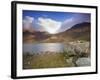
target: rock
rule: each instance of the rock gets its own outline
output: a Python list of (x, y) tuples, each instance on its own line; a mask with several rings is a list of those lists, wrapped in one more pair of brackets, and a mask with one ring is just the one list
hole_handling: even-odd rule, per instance
[[(68, 44), (71, 45), (70, 47), (71, 47), (71, 49), (75, 49), (71, 51), (75, 52), (77, 55), (83, 56), (83, 57), (89, 57), (90, 56), (90, 43), (89, 42), (83, 42), (83, 43), (80, 43), (80, 42), (71, 42)], [(72, 47), (71, 46), (72, 46)]]
[(70, 56), (76, 55), (75, 50), (74, 52), (74, 47), (70, 45), (66, 45), (64, 49), (65, 52), (67, 52), (67, 55)]
[(69, 65), (74, 67), (75, 65), (73, 62), (73, 57), (69, 57), (69, 59), (66, 59), (67, 64), (71, 64)]
[(90, 66), (91, 64), (91, 60), (88, 56), (88, 58), (84, 57), (85, 58), (78, 58), (78, 60), (76, 62), (77, 66)]

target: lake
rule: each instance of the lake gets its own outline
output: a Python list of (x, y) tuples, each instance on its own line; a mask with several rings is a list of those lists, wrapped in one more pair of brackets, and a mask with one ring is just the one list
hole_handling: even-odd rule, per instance
[(40, 53), (49, 51), (50, 52), (63, 52), (64, 48), (64, 44), (62, 43), (34, 43), (36, 44), (32, 43), (34, 44), (30, 43), (32, 44), (26, 43), (24, 43), (23, 46), (23, 52), (26, 53), (26, 52), (33, 53)]

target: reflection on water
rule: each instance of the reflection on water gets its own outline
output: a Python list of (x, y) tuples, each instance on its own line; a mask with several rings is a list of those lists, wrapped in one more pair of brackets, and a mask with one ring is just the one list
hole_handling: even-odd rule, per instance
[(32, 44), (33, 43), (29, 44), (30, 43), (27, 44), (23, 44), (23, 52), (26, 53), (24, 52), (36, 53), (48, 51), (53, 52), (63, 52), (64, 46), (64, 44), (60, 43), (44, 43)]

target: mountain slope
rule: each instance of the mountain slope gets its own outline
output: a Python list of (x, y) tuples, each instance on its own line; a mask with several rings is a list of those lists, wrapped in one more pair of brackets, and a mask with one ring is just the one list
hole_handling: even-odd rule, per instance
[(67, 42), (71, 41), (82, 40), (89, 41), (90, 39), (90, 29), (91, 31), (90, 27), (90, 23), (84, 22), (85, 23), (80, 23), (73, 26), (69, 29), (63, 32), (56, 34), (53, 35), (43, 42)]
[(86, 22), (78, 24), (75, 25), (70, 29), (66, 31), (68, 35), (72, 37), (73, 39), (86, 40), (90, 40), (90, 31), (91, 33), (90, 29), (91, 31), (90, 23)]
[[(42, 42), (49, 43), (47, 42), (51, 43), (60, 42), (65, 42), (74, 41), (81, 40), (90, 41), (90, 31), (91, 33), (90, 29), (91, 31), (90, 23), (86, 22), (83, 23), (80, 23), (73, 26), (69, 29), (63, 32), (56, 34), (49, 34), (45, 32), (38, 32), (40, 31), (34, 32), (23, 32), (23, 36), (24, 40), (23, 38), (24, 42), (30, 41), (28, 42), (39, 42), (37, 41)], [(66, 26), (67, 28), (67, 25)]]

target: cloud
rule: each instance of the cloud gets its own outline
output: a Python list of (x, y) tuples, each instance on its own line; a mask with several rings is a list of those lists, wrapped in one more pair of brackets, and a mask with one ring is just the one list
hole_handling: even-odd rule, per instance
[(62, 23), (61, 28), (59, 31), (60, 32), (70, 29), (75, 23), (75, 19), (72, 17), (68, 19), (67, 19)]
[(57, 33), (57, 30), (60, 29), (60, 28), (62, 24), (62, 22), (54, 20), (49, 18), (45, 18), (39, 17), (38, 20), (38, 25), (45, 29), (45, 31), (46, 31), (52, 34)]
[(33, 25), (32, 24), (34, 20), (34, 18), (29, 16), (25, 16), (25, 18), (23, 20), (23, 27), (24, 29), (28, 29), (32, 28)]
[(88, 15), (78, 14), (74, 14), (76, 15), (72, 15), (74, 16), (70, 18), (65, 20), (62, 24), (61, 29), (60, 28), (59, 32), (62, 32), (69, 29), (75, 25), (83, 22), (90, 22), (90, 16)]
[(74, 18), (72, 17), (72, 18), (67, 19), (63, 22), (65, 23), (68, 23), (73, 21)]

